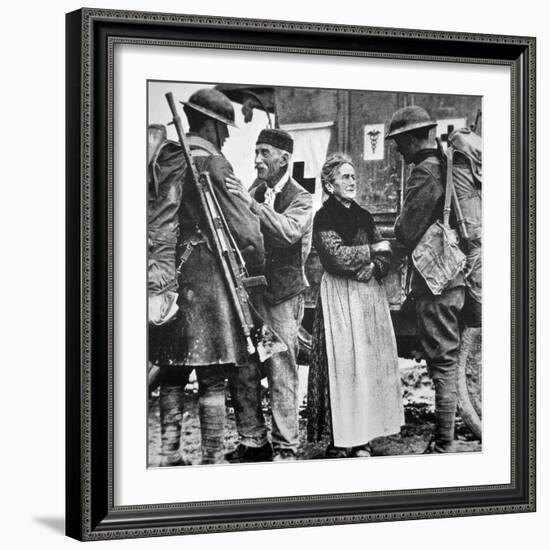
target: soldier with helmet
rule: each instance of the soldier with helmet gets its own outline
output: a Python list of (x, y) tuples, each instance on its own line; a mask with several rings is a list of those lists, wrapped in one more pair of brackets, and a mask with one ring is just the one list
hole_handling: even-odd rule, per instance
[[(449, 282), (440, 295), (433, 294), (420, 273), (411, 265), (410, 291), (414, 299), (416, 311), (418, 336), (427, 359), (428, 368), (435, 385), (435, 405), (436, 423), (433, 445), (429, 446), (428, 452), (452, 452), (454, 448), (454, 433), (457, 402), (457, 369), (461, 339), (460, 318), (465, 299), (465, 280), (462, 272)], [(407, 106), (396, 111), (391, 118), (386, 139), (393, 139), (406, 163), (414, 165), (405, 186), (402, 209), (395, 225), (395, 237), (411, 254), (428, 228), (443, 215), (445, 188), (444, 168), (429, 131), (437, 124), (424, 109), (417, 106)]]
[[(198, 378), (199, 410), (202, 444), (202, 463), (216, 463), (224, 461), (225, 403), (225, 380), (231, 377), (236, 366), (247, 364), (248, 358), (246, 345), (229, 298), (226, 286), (211, 244), (196, 190), (191, 180), (190, 170), (176, 166), (173, 171), (171, 164), (182, 163), (181, 149), (178, 154), (166, 159), (157, 157), (157, 174), (182, 181), (180, 205), (178, 212), (178, 236), (175, 257), (178, 293), (178, 311), (173, 322), (150, 333), (151, 346), (156, 350), (155, 360), (160, 367), (161, 466), (185, 464), (180, 449), (184, 389), (193, 368)], [(229, 135), (228, 126), (235, 126), (234, 108), (228, 98), (221, 92), (212, 88), (204, 88), (194, 93), (183, 106), (189, 125), (188, 144), (199, 172), (208, 171), (217, 200), (251, 275), (262, 272), (264, 260), (263, 239), (258, 218), (240, 201), (227, 190), (224, 180), (234, 172), (231, 165), (220, 151)]]

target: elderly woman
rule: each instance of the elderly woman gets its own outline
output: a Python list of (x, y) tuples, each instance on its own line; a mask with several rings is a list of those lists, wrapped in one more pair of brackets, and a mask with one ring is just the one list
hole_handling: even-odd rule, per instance
[(317, 441), (327, 434), (331, 441), (326, 453), (327, 458), (359, 457), (370, 456), (369, 441), (376, 437), (397, 433), (404, 422), (396, 343), (387, 300), (382, 280), (388, 272), (391, 253), (389, 242), (383, 241), (370, 213), (355, 202), (357, 189), (355, 169), (350, 159), (340, 153), (329, 156), (323, 167), (321, 178), (324, 190), (329, 196), (314, 218), (313, 242), (325, 271), (322, 278), (313, 329), (313, 339), (308, 389), (308, 441)]

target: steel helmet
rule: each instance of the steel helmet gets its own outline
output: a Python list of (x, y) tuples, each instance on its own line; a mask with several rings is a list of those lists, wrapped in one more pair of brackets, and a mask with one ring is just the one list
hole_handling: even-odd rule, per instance
[(408, 132), (423, 128), (434, 128), (438, 123), (431, 118), (427, 111), (420, 107), (414, 105), (401, 108), (394, 113), (391, 118), (388, 131), (385, 137), (387, 139), (391, 139), (398, 135)]
[(191, 108), (209, 117), (236, 128), (234, 109), (232, 103), (225, 94), (213, 88), (203, 88), (192, 94), (187, 102), (180, 102), (186, 107)]

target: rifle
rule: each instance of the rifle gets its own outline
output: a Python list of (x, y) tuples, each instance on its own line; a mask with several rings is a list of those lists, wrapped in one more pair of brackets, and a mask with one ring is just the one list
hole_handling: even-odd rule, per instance
[(235, 311), (245, 339), (248, 353), (251, 355), (257, 352), (261, 362), (275, 353), (287, 350), (286, 346), (270, 328), (264, 325), (263, 321), (252, 306), (246, 289), (254, 286), (267, 285), (264, 276), (249, 277), (244, 260), (230, 230), (213, 189), (211, 180), (208, 172), (199, 173), (197, 169), (184, 135), (181, 119), (178, 115), (172, 93), (168, 91), (165, 95), (173, 117), (172, 123), (175, 127), (185, 160), (190, 171), (199, 198), (200, 204), (231, 301)]
[(444, 224), (447, 225), (449, 220), (451, 207), (454, 208), (459, 233), (463, 241), (464, 246), (468, 247), (468, 233), (464, 217), (460, 205), (454, 185), (452, 182), (453, 175), (452, 173), (454, 149), (448, 145), (446, 152), (443, 146), (440, 138), (436, 138), (437, 145), (439, 153), (445, 166), (445, 171), (447, 183), (446, 188), (446, 193), (451, 192), (451, 201), (446, 200), (444, 204), (449, 204), (449, 208), (445, 208), (444, 215)]

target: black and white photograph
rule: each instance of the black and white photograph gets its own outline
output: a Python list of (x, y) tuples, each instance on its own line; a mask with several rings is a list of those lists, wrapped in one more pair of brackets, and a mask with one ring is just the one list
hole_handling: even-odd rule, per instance
[[(450, 546), (503, 541), (503, 536), (479, 538), (479, 530), (463, 530), (468, 515), (488, 526), (492, 516), (536, 511), (536, 440), (536, 40), (526, 28), (500, 35), (492, 14), (479, 26), (439, 25), (424, 18), (400, 22), (397, 1), (390, 21), (355, 19), (356, 8), (320, 22), (259, 18), (228, 5), (219, 16), (84, 8), (67, 13), (66, 128), (66, 534), (80, 541), (289, 529), (367, 524), (359, 540), (374, 544), (449, 541), (449, 520), (464, 537), (451, 537)], [(440, 526), (427, 535), (409, 526), (440, 518)], [(302, 546), (291, 537), (273, 546)], [(347, 538), (343, 534), (326, 541), (331, 548)]]
[(545, 2), (493, 3), (468, 0), (450, 4), (437, 0), (377, 2), (309, 2), (100, 0), (51, 2), (7, 2), (3, 30), (3, 238), (4, 281), (2, 543), (4, 549), (75, 550), (88, 541), (113, 550), (329, 550), (337, 549), (536, 550), (547, 546), (550, 517), (550, 399), (550, 348), (543, 343), (550, 330), (550, 214), (550, 164), (545, 157), (550, 148), (550, 30)]
[(482, 332), (482, 288), (483, 100), (482, 96), (400, 91), (292, 87), (261, 84), (148, 80), (143, 132), (148, 147), (144, 177), (147, 199), (147, 321), (147, 434), (148, 468), (339, 459), (377, 459), (386, 457), (482, 452), (483, 387)]

